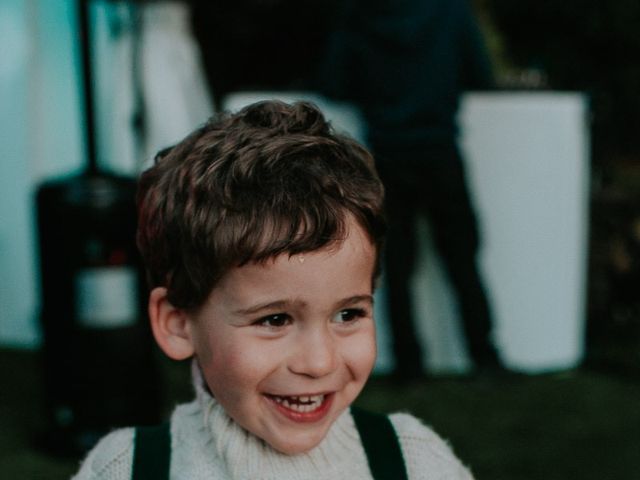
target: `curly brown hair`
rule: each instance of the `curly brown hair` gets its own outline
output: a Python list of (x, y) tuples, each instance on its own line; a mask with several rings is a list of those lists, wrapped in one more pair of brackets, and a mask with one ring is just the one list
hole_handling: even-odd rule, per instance
[(191, 309), (200, 307), (220, 278), (231, 268), (251, 262), (262, 262), (283, 253), (294, 254), (313, 251), (345, 238), (348, 218), (353, 217), (369, 236), (379, 256), (386, 226), (383, 213), (383, 188), (376, 172), (371, 154), (351, 138), (335, 133), (316, 106), (306, 102), (288, 104), (277, 101), (264, 101), (249, 106), (234, 114), (222, 114), (212, 119), (174, 146), (162, 151), (156, 156), (155, 164), (140, 176), (138, 190), (138, 208), (139, 218), (137, 242), (146, 266), (151, 287), (162, 286), (167, 288), (169, 301), (178, 308)]

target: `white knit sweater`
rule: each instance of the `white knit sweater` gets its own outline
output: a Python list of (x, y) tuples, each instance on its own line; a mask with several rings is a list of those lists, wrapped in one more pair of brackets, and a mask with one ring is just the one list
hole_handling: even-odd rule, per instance
[[(170, 480), (327, 480), (346, 479), (351, 480), (372, 479), (365, 453), (352, 417), (348, 410), (338, 418), (323, 441), (308, 453), (290, 456), (277, 452), (262, 440), (249, 433), (232, 420), (220, 405), (205, 389), (198, 374), (195, 380), (197, 397), (193, 402), (177, 406), (171, 418), (172, 454), (170, 472)], [(414, 417), (407, 414), (397, 413), (389, 416), (398, 435), (410, 480), (472, 480), (471, 476), (440, 437)], [(83, 462), (80, 470), (72, 480), (127, 480), (131, 479), (134, 429), (128, 428), (114, 431), (102, 439)]]

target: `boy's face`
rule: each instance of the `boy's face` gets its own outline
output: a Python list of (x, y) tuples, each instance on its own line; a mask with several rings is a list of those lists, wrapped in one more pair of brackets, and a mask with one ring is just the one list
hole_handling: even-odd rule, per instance
[(191, 338), (206, 381), (213, 395), (237, 423), (281, 452), (291, 454), (306, 452), (320, 443), (335, 420), (352, 402), (362, 389), (373, 367), (376, 353), (372, 300), (372, 280), (376, 251), (361, 228), (351, 220), (348, 237), (341, 245), (291, 257), (285, 253), (263, 264), (254, 263), (233, 269), (225, 275), (213, 290), (204, 306), (191, 319)]

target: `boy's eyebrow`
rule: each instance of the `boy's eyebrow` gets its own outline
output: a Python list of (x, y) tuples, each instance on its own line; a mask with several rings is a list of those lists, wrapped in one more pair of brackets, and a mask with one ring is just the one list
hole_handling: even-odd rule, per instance
[(278, 300), (276, 301), (263, 303), (252, 306), (245, 309), (240, 309), (233, 312), (234, 314), (241, 315), (247, 315), (254, 314), (262, 310), (271, 309), (282, 309), (291, 304), (291, 302), (284, 300)]
[[(240, 309), (232, 312), (237, 315), (250, 315), (255, 314), (263, 310), (272, 309), (285, 309), (294, 303), (299, 303), (297, 302), (292, 302), (288, 300), (278, 300), (276, 301), (263, 303), (252, 306), (245, 309)], [(337, 304), (338, 308), (340, 308), (363, 301), (373, 304), (374, 302), (373, 296), (369, 294), (357, 295), (340, 300)]]
[(364, 301), (373, 305), (374, 301), (374, 297), (368, 293), (364, 295), (358, 295), (344, 299), (338, 305), (342, 307)]

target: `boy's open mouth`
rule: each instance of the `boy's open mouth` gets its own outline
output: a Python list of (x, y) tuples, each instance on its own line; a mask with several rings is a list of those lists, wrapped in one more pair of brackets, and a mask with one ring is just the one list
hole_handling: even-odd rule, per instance
[(269, 397), (277, 403), (289, 409), (302, 413), (311, 412), (319, 408), (324, 401), (325, 395), (299, 396), (283, 396), (269, 395)]
[(291, 419), (298, 421), (312, 421), (317, 420), (323, 416), (328, 410), (332, 394), (322, 394), (294, 396), (284, 396), (267, 394), (266, 397), (273, 402), (278, 410)]

